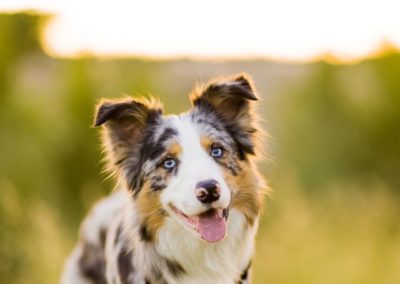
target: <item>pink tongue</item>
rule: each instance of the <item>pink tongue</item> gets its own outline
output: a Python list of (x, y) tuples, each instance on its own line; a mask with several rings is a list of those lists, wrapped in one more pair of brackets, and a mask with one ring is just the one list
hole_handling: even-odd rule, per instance
[(218, 215), (217, 211), (211, 211), (206, 213), (199, 216), (198, 222), (198, 230), (202, 238), (210, 242), (216, 242), (221, 240), (224, 238), (226, 231), (226, 224), (224, 218)]

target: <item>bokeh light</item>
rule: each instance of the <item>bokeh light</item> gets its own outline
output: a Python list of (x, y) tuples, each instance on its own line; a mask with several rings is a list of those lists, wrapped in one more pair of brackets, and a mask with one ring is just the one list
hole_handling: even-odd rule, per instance
[(315, 0), (295, 1), (290, 0), (276, 1), (218, 1), (206, 0), (199, 2), (190, 2), (182, 0), (160, 1), (126, 1), (122, 0), (110, 1), (97, 1), (93, 0), (81, 1), (21, 0), (3, 0), (0, 4), (0, 10), (31, 9), (53, 13), (55, 17), (48, 23), (44, 36), (47, 53), (58, 56), (74, 56), (84, 54), (92, 54), (112, 56), (182, 57), (212, 58), (219, 57), (263, 57), (284, 60), (292, 60), (303, 61), (327, 55), (343, 60), (356, 60), (377, 51), (384, 41), (400, 47), (400, 19), (397, 14), (400, 7), (398, 1), (387, 0), (377, 1), (352, 0), (322, 1)]

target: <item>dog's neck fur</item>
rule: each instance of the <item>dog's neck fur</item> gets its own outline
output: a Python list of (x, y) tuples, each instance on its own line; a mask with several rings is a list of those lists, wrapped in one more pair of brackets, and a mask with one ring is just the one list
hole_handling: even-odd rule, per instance
[[(164, 225), (161, 227), (154, 241), (150, 243), (137, 238), (133, 240), (132, 237), (139, 234), (130, 234), (126, 232), (127, 239), (130, 239), (131, 249), (136, 251), (132, 255), (132, 260), (133, 266), (143, 273), (140, 278), (152, 283), (239, 283), (241, 275), (249, 265), (253, 251), (255, 234), (257, 230), (257, 221), (252, 225), (249, 224), (243, 214), (236, 209), (232, 209), (229, 216), (227, 237), (222, 241), (212, 244), (200, 239), (195, 236), (176, 220), (171, 217), (166, 218)], [(125, 228), (130, 228), (134, 230), (139, 230), (137, 224), (131, 222), (136, 218), (127, 217), (124, 221), (131, 223)], [(132, 208), (134, 205), (130, 207), (130, 212), (134, 214)]]

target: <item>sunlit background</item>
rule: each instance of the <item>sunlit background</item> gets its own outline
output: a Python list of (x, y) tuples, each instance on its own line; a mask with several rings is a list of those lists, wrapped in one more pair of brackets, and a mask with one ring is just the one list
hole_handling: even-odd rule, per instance
[(87, 53), (92, 54), (113, 56), (132, 55), (166, 57), (196, 56), (201, 58), (208, 57), (258, 57), (277, 58), (283, 60), (308, 60), (328, 54), (343, 60), (353, 60), (361, 58), (379, 50), (383, 42), (390, 42), (395, 45), (400, 46), (400, 20), (398, 16), (399, 6), (398, 1), (388, 0), (375, 1), (355, 0), (343, 0), (329, 1), (311, 0), (295, 1), (291, 0), (271, 1), (250, 0), (245, 2), (236, 0), (212, 1), (214, 0), (192, 1), (179, 0), (161, 1), (152, 0), (144, 1), (122, 1), (73, 0), (67, 1), (39, 0), (3, 0), (0, 4), (0, 8), (11, 11), (18, 9), (30, 9), (44, 11), (55, 15), (47, 24), (43, 31), (43, 46), (49, 54), (69, 57)]
[(252, 75), (262, 101), (259, 109), (265, 120), (264, 126), (270, 134), (268, 152), (271, 159), (260, 165), (274, 192), (268, 200), (258, 236), (253, 275), (254, 283), (283, 284), (400, 284), (400, 22), (398, 1), (343, 1), (288, 1), (178, 1), (105, 1), (0, 0), (0, 283), (57, 283), (64, 260), (76, 241), (79, 223), (95, 201), (109, 193), (114, 184), (103, 175), (97, 130), (90, 127), (95, 103), (102, 97), (117, 97), (123, 94), (156, 94), (164, 102), (167, 113), (183, 111), (189, 107), (187, 95), (196, 82), (204, 82), (215, 76), (246, 72)]

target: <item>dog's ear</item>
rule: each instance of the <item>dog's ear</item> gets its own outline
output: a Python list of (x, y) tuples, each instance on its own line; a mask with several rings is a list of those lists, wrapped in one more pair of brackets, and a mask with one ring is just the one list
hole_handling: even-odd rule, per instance
[[(131, 172), (140, 170), (140, 157), (138, 148), (143, 141), (144, 136), (146, 129), (156, 124), (162, 115), (162, 106), (158, 101), (152, 100), (126, 98), (122, 100), (104, 100), (99, 103), (96, 109), (96, 113), (94, 121), (94, 126), (103, 126), (103, 144), (105, 149), (108, 168), (111, 171), (121, 170), (120, 168), (128, 165), (132, 166)], [(136, 183), (135, 179), (139, 172), (127, 178), (132, 188)]]
[(162, 107), (159, 102), (152, 100), (127, 98), (122, 100), (104, 100), (98, 104), (94, 122), (94, 126), (104, 125), (114, 143), (125, 143), (131, 146), (139, 142), (144, 130), (149, 123), (158, 119), (162, 114)]
[(223, 121), (231, 135), (233, 136), (243, 154), (247, 153), (254, 154), (255, 149), (256, 116), (253, 109), (253, 102), (258, 100), (251, 78), (245, 74), (241, 74), (230, 79), (212, 82), (206, 86), (203, 90), (194, 92), (191, 97), (192, 102), (195, 108), (199, 108), (206, 112), (210, 111), (216, 113)]

